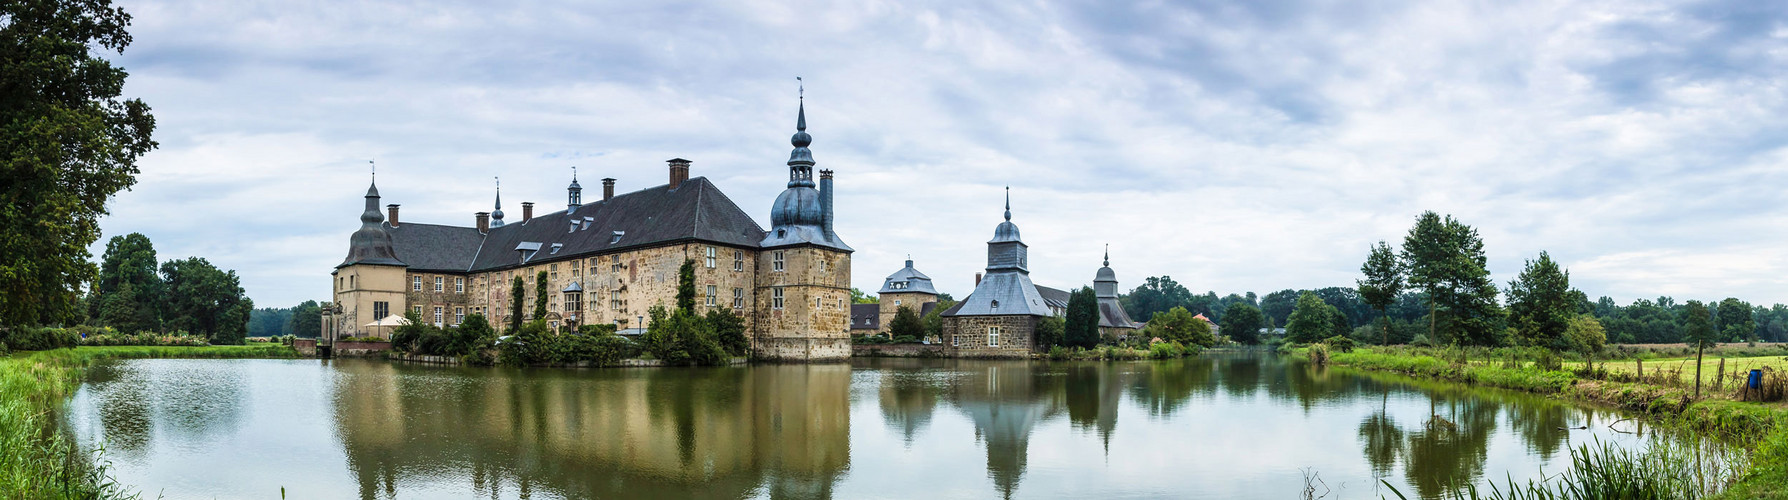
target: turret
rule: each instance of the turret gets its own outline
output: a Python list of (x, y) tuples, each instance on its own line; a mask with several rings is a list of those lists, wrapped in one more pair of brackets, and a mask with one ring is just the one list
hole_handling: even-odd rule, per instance
[(500, 179), (497, 179), (495, 204), (494, 209), (490, 214), (490, 227), (494, 228), (504, 226), (504, 214), (501, 208), (500, 189)]
[(391, 237), (383, 228), (384, 217), (380, 210), (380, 196), (374, 183), (365, 194), (365, 209), (360, 217), (362, 227), (351, 235), (349, 255), (339, 267), (357, 264), (404, 265), (396, 256)]
[(567, 214), (575, 213), (581, 205), (581, 187), (577, 181), (576, 174), (576, 168), (573, 166), (573, 179), (571, 183), (568, 187), (568, 205)]

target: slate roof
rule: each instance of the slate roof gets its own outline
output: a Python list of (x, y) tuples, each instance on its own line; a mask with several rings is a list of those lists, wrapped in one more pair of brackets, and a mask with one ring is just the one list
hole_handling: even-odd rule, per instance
[(464, 272), (470, 267), (484, 237), (476, 228), (414, 223), (402, 223), (394, 228), (387, 223), (382, 227), (392, 238), (397, 258), (407, 264), (412, 271), (433, 271)]
[(1071, 292), (1044, 286), (1037, 286), (1038, 293), (1042, 296), (1048, 306), (1055, 308), (1067, 309), (1071, 296)]
[[(934, 295), (938, 294), (933, 285), (931, 278), (915, 269), (912, 260), (908, 258), (905, 262), (905, 267), (897, 271), (886, 278), (883, 286), (877, 293), (925, 293)], [(896, 282), (905, 283), (904, 288), (895, 288)]]
[(870, 331), (879, 330), (879, 315), (880, 305), (875, 303), (868, 304), (851, 304), (851, 317), (850, 330), (868, 330)]
[(996, 272), (985, 275), (974, 291), (957, 305), (943, 314), (947, 316), (1031, 315), (1036, 316), (1053, 316), (1047, 304), (1027, 274), (1019, 272)]
[[(704, 176), (691, 178), (683, 182), (676, 190), (663, 185), (618, 195), (611, 199), (582, 205), (574, 212), (560, 211), (540, 215), (525, 223), (517, 222), (491, 228), (487, 234), (479, 234), (475, 228), (412, 223), (383, 227), (393, 239), (398, 257), (416, 271), (479, 272), (684, 241), (703, 241), (754, 249), (766, 232)], [(539, 249), (527, 253), (517, 249)]]

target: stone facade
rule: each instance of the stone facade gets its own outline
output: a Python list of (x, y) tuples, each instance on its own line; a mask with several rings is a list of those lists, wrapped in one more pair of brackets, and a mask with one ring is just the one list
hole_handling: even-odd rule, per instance
[[(758, 253), (758, 269), (766, 270), (758, 275), (755, 305), (757, 322), (753, 341), (754, 353), (761, 359), (780, 361), (834, 361), (847, 359), (850, 354), (850, 253), (808, 246), (763, 250)], [(779, 257), (782, 261), (780, 272), (775, 262)]]
[[(1030, 315), (985, 315), (981, 316), (958, 316), (944, 322), (943, 332), (950, 355), (957, 357), (1023, 358), (1029, 356), (1035, 343), (1035, 328), (1042, 317)], [(998, 329), (997, 341), (990, 333), (994, 328)]]
[(405, 272), (403, 267), (371, 264), (358, 264), (338, 269), (334, 274), (335, 287), (334, 303), (341, 306), (344, 317), (338, 320), (339, 337), (359, 337), (371, 335), (389, 338), (389, 328), (368, 328), (363, 326), (382, 319), (381, 315), (401, 315), (407, 306), (406, 296), (403, 291)]
[(922, 314), (924, 303), (937, 302), (937, 296), (933, 294), (914, 292), (900, 292), (898, 293), (882, 293), (878, 295), (880, 328), (878, 333), (890, 333), (893, 320), (900, 307), (910, 307), (915, 314)]

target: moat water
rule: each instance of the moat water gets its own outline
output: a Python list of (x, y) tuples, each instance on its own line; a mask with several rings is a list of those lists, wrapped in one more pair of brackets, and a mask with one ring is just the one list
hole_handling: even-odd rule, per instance
[(1570, 447), (1599, 442), (1643, 447), (1646, 430), (1614, 413), (1528, 395), (1428, 383), (1284, 361), (1268, 354), (1222, 353), (1178, 361), (1053, 363), (858, 358), (849, 364), (571, 370), (440, 367), (360, 360), (131, 360), (96, 367), (63, 414), (65, 424), (89, 449), (102, 446), (116, 478), (149, 498), (278, 498), (283, 488), (287, 498), (1133, 498), (1298, 498), (1309, 474), (1327, 498), (1397, 498), (1379, 484), (1381, 478), (1413, 498), (1438, 496), (1450, 482), (1523, 481), (1568, 469)]

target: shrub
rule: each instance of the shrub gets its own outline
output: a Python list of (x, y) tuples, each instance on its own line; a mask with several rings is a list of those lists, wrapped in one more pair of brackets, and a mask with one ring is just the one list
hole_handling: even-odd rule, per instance
[(1055, 345), (1050, 348), (1047, 354), (1048, 359), (1055, 360), (1063, 360), (1068, 359), (1072, 356), (1072, 351), (1059, 345)]
[(902, 344), (907, 344), (918, 343), (918, 339), (912, 336), (908, 335), (902, 335), (896, 337), (892, 339), (891, 343)]
[(736, 356), (745, 356), (749, 350), (749, 343), (745, 336), (745, 327), (742, 317), (722, 309), (713, 309), (705, 317), (707, 325), (713, 332), (714, 338), (729, 355)]
[(1330, 359), (1330, 355), (1329, 348), (1323, 343), (1311, 344), (1306, 352), (1308, 359), (1313, 363), (1319, 365), (1326, 365)]
[(113, 332), (108, 328), (106, 332), (92, 334), (80, 339), (78, 343), (83, 346), (192, 346), (196, 347), (209, 345), (208, 341), (202, 337), (181, 332), (166, 334), (151, 332), (140, 332), (136, 334), (125, 334)]
[(1435, 345), (1429, 337), (1425, 334), (1416, 334), (1412, 339), (1409, 344), (1413, 346), (1424, 347), (1432, 347)]
[(20, 327), (0, 328), (0, 342), (6, 343), (12, 350), (29, 351), (48, 350), (74, 346), (78, 344), (79, 337), (71, 330), (55, 328)]
[(1336, 335), (1324, 340), (1322, 343), (1334, 351), (1344, 353), (1352, 351), (1355, 345), (1354, 340), (1348, 337)]
[(1562, 369), (1562, 360), (1556, 353), (1549, 349), (1541, 348), (1536, 348), (1537, 352), (1534, 357), (1536, 367), (1548, 371), (1556, 371)]

